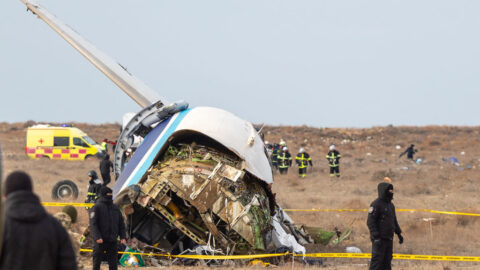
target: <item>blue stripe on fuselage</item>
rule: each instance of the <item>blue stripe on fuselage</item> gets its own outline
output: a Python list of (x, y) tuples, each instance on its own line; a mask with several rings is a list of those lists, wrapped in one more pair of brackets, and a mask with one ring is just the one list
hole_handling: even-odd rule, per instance
[[(161, 150), (168, 139), (176, 130), (179, 124), (191, 109), (187, 109), (178, 113), (175, 115), (165, 120), (158, 125), (149, 133), (147, 135), (139, 146), (121, 174), (118, 180), (116, 181), (113, 192), (114, 197), (121, 191), (122, 187), (127, 187), (138, 183), (152, 164), (159, 151)], [(169, 125), (173, 118), (173, 122)], [(167, 131), (165, 129), (168, 125)], [(148, 156), (144, 159), (147, 154)], [(140, 167), (136, 170), (139, 165)]]

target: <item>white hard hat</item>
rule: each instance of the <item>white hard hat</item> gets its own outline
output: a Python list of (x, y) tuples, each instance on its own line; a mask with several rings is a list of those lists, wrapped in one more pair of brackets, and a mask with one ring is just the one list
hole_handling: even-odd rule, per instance
[(264, 144), (269, 144), (269, 141), (265, 141)]
[(282, 139), (279, 144), (282, 146), (285, 146), (286, 144), (286, 142)]
[(283, 147), (283, 151), (287, 151), (289, 149), (287, 147)]
[(336, 149), (335, 148), (335, 145), (333, 144), (331, 145), (330, 145), (329, 149), (332, 150)]
[(300, 154), (301, 153), (305, 153), (305, 149), (303, 147), (299, 149)]

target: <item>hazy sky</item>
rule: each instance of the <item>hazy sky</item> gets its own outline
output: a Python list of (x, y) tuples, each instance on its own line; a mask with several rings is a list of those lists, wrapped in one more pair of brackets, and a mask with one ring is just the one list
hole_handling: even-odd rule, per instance
[[(406, 0), (399, 1), (325, 0), (268, 1), (256, 0), (189, 0), (179, 1), (145, 0), (139, 1), (101, 0), (38, 0), (41, 4), (103, 51), (127, 67), (130, 72), (171, 101), (183, 99), (193, 106), (212, 106), (225, 109), (255, 123), (333, 127), (366, 127), (374, 125), (479, 125), (480, 109), (480, 1)], [(44, 23), (28, 12), (20, 0), (3, 0), (0, 5), (0, 121), (10, 122), (32, 120), (43, 121), (120, 122), (123, 114), (141, 109), (135, 103)]]

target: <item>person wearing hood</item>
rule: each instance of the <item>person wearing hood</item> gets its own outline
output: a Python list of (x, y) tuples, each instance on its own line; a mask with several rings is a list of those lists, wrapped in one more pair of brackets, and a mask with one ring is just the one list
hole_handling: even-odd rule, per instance
[[(87, 192), (87, 196), (85, 202), (86, 203), (95, 203), (99, 196), (101, 186), (102, 188), (102, 183), (100, 179), (98, 179), (97, 173), (93, 170), (88, 172), (87, 176), (89, 177), (89, 184)], [(87, 210), (91, 208), (87, 206), (86, 208)]]
[(113, 164), (110, 160), (109, 158), (111, 157), (107, 153), (101, 161), (99, 167), (103, 183), (106, 187), (110, 182), (111, 180), (110, 172), (113, 172)]
[(48, 270), (76, 270), (77, 266), (74, 251), (71, 244), (69, 235), (63, 227), (54, 217), (47, 213), (41, 204), (39, 199), (33, 192), (31, 179), (29, 175), (21, 171), (15, 171), (8, 176), (4, 184), (4, 195), (6, 196), (5, 207), (5, 219), (3, 236), (2, 251), (0, 262), (0, 269), (19, 270), (27, 269)]
[(90, 226), (94, 242), (93, 255), (93, 270), (99, 270), (102, 259), (105, 251), (110, 270), (116, 270), (118, 261), (117, 256), (117, 240), (119, 236), (122, 244), (126, 244), (126, 235), (125, 226), (122, 215), (118, 207), (112, 202), (112, 190), (106, 186), (102, 186), (100, 190), (100, 197), (95, 204), (89, 214), (90, 220)]
[(378, 184), (378, 198), (371, 203), (368, 213), (367, 224), (370, 232), (370, 236), (372, 243), (372, 257), (369, 270), (386, 270), (391, 269), (391, 264), (393, 249), (393, 242), (394, 232), (398, 236), (400, 245), (404, 240), (401, 234), (401, 229), (397, 221), (394, 204), (392, 202), (394, 193), (392, 183), (383, 182)]

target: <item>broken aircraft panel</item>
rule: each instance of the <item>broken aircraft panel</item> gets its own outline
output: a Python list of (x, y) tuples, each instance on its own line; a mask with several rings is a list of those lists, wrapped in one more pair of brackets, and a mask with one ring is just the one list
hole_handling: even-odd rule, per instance
[[(183, 142), (171, 144), (163, 155), (149, 171), (148, 175), (144, 180), (137, 184), (138, 190), (134, 200), (127, 200), (125, 204), (115, 201), (124, 209), (131, 204), (136, 204), (148, 209), (162, 216), (196, 243), (200, 245), (207, 243), (209, 238), (215, 239), (215, 246), (238, 253), (245, 253), (253, 250), (264, 251), (272, 239), (265, 239), (271, 229), (271, 201), (273, 197), (266, 184), (256, 179), (250, 174), (244, 171), (244, 162), (226, 149), (220, 150), (195, 143), (192, 138), (198, 139), (203, 136), (188, 134), (176, 139)], [(141, 240), (153, 245), (158, 244), (149, 239), (140, 236)], [(202, 141), (216, 143), (205, 137)]]

